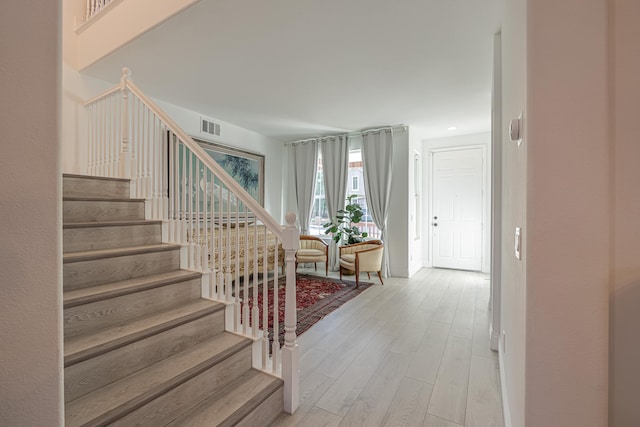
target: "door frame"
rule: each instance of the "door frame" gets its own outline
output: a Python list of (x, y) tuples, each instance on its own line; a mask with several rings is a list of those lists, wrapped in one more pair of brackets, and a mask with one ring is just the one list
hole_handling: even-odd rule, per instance
[(481, 187), (482, 191), (481, 200), (481, 236), (480, 241), (481, 249), (480, 253), (481, 261), (481, 273), (489, 273), (490, 269), (491, 252), (490, 241), (491, 243), (490, 204), (490, 189), (488, 185), (490, 181), (489, 177), (490, 166), (488, 156), (489, 141), (486, 143), (482, 143), (463, 145), (430, 147), (427, 149), (428, 155), (428, 160), (427, 187), (429, 189), (428, 200), (427, 216), (423, 223), (423, 230), (428, 230), (427, 235), (427, 267), (433, 267), (433, 240), (432, 231), (433, 206), (434, 182), (433, 175), (434, 169), (433, 165), (435, 153), (440, 152), (458, 151), (472, 149), (481, 149), (482, 159)]

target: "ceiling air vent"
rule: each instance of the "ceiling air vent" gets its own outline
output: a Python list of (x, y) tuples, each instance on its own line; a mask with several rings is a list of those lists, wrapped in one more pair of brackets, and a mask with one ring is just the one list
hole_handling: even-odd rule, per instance
[(204, 118), (201, 118), (201, 132), (216, 136), (220, 136), (220, 125)]

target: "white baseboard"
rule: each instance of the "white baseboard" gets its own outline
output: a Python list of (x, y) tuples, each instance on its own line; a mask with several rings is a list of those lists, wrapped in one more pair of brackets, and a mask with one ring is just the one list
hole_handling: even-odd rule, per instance
[(503, 346), (499, 346), (499, 365), (500, 377), (501, 389), (504, 423), (505, 427), (512, 427), (512, 424), (510, 414), (510, 408), (508, 399), (508, 395), (506, 391), (506, 382), (504, 365)]

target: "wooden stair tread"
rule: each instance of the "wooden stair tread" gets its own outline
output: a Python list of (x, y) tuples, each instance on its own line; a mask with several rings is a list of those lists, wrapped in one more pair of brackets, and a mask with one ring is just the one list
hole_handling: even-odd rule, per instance
[(222, 332), (216, 336), (146, 368), (67, 403), (65, 410), (66, 426), (84, 425), (89, 422), (94, 423), (106, 424), (129, 413), (217, 364), (239, 351), (251, 345), (251, 340), (228, 332)]
[(281, 392), (282, 380), (260, 371), (252, 369), (233, 381), (218, 389), (213, 396), (197, 405), (193, 409), (171, 422), (168, 426), (188, 426), (192, 427), (203, 426), (234, 426), (275, 392)]
[(96, 176), (77, 174), (67, 173), (63, 173), (63, 178), (77, 178), (91, 180), (116, 181), (114, 182), (129, 182), (132, 180), (125, 178), (106, 177), (100, 176)]
[(124, 226), (147, 225), (153, 225), (162, 224), (162, 220), (124, 220), (120, 221), (103, 221), (75, 222), (63, 223), (63, 229), (81, 228), (100, 227), (111, 227)]
[(68, 366), (124, 346), (131, 343), (159, 333), (224, 309), (224, 304), (202, 299), (185, 304), (173, 309), (161, 312), (100, 330), (70, 338), (64, 342), (64, 367)]
[(89, 287), (72, 290), (64, 292), (64, 309), (81, 305), (142, 291), (175, 283), (200, 278), (202, 273), (185, 270), (176, 270), (170, 272), (151, 275)]
[(68, 201), (76, 201), (99, 202), (145, 202), (145, 199), (134, 198), (118, 197), (97, 197), (77, 196), (79, 197), (71, 196), (63, 196), (63, 202)]
[(67, 263), (100, 259), (149, 253), (176, 250), (180, 248), (181, 245), (164, 243), (155, 244), (140, 246), (136, 246), (120, 248), (93, 250), (89, 251), (73, 252), (63, 254), (63, 263)]

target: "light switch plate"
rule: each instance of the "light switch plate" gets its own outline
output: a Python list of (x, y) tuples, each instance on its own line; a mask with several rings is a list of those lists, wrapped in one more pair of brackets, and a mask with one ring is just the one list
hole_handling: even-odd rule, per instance
[(515, 231), (515, 241), (514, 245), (515, 255), (516, 259), (520, 260), (521, 258), (521, 228), (516, 226)]

